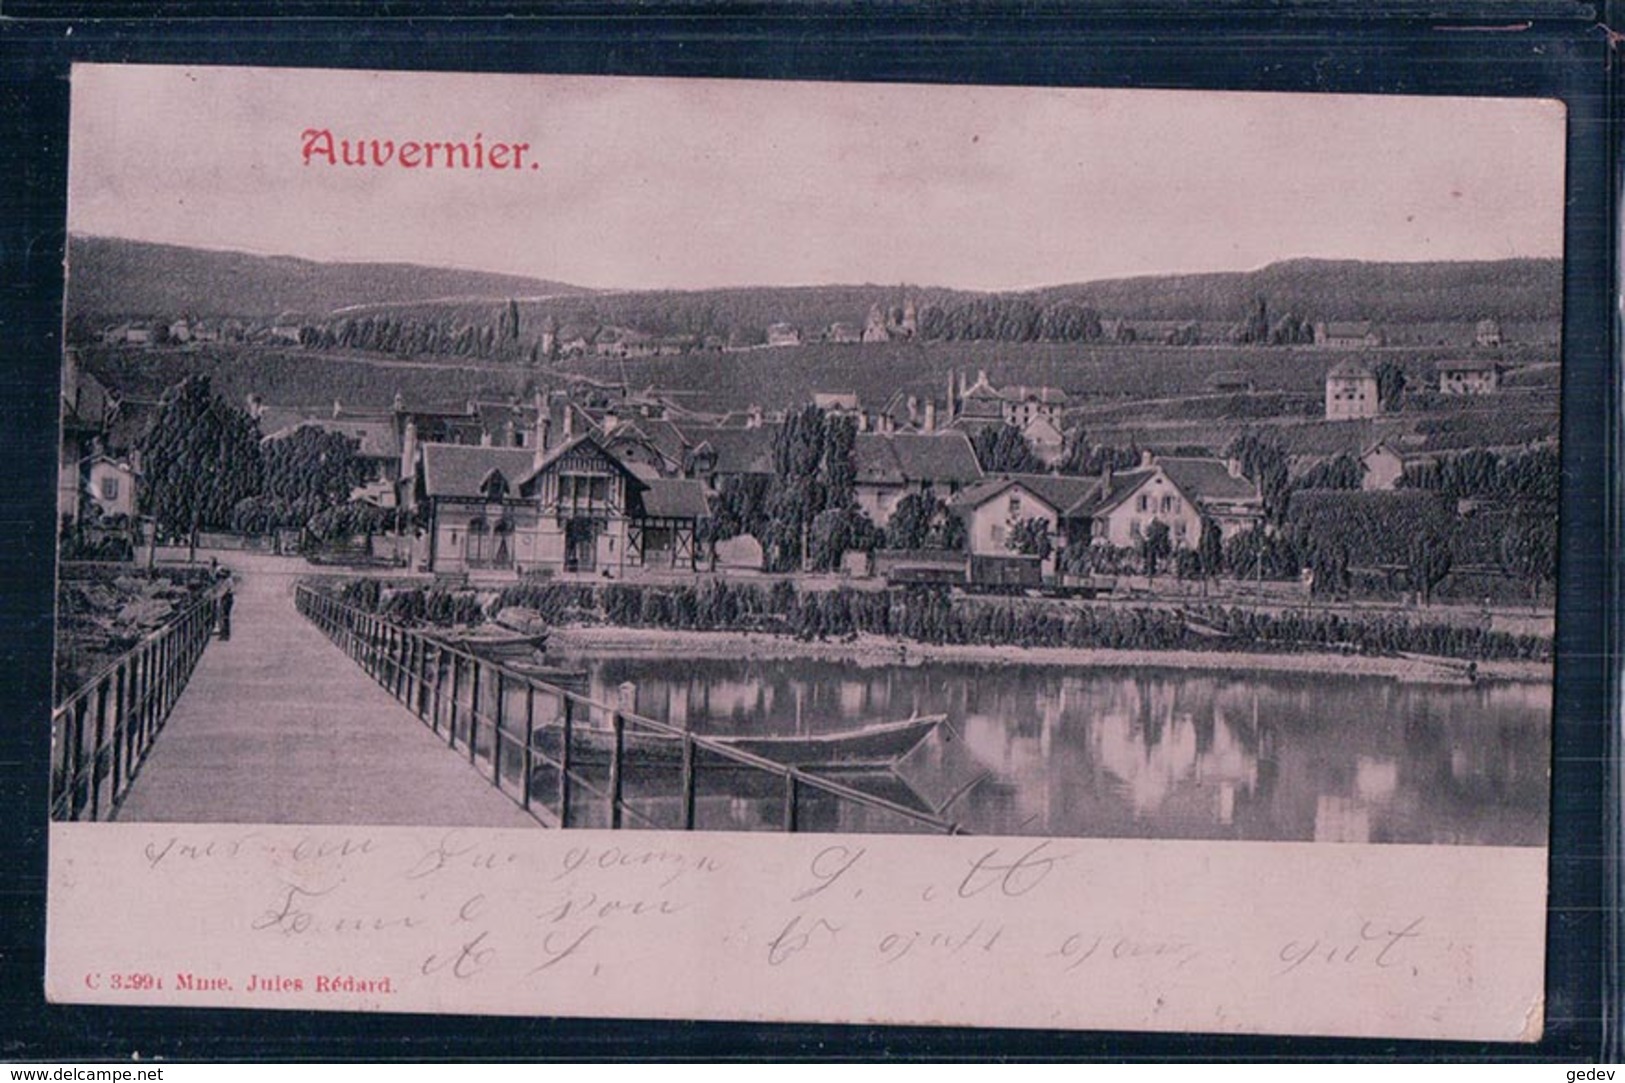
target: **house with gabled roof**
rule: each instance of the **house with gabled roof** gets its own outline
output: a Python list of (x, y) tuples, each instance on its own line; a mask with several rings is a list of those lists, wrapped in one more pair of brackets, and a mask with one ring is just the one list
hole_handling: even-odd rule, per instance
[(1380, 412), (1379, 383), (1373, 371), (1361, 362), (1349, 359), (1332, 366), (1325, 378), (1325, 416), (1327, 420), (1347, 420), (1374, 417)]
[(1167, 524), (1175, 548), (1195, 548), (1200, 542), (1203, 519), (1212, 520), (1224, 540), (1258, 526), (1263, 520), (1263, 502), (1256, 483), (1242, 473), (1239, 461), (1189, 457), (1156, 457), (1147, 451), (1140, 466), (1131, 471), (1113, 472), (1101, 477), (1098, 498), (1090, 512), (1092, 541), (1125, 548), (1137, 545), (1155, 520)]
[(763, 425), (742, 427), (724, 426), (709, 427), (689, 426), (683, 431), (691, 442), (686, 454), (684, 472), (687, 476), (704, 482), (714, 491), (730, 477), (772, 477), (775, 473), (774, 453), (777, 428)]
[(1495, 394), (1499, 389), (1501, 366), (1496, 360), (1485, 358), (1457, 358), (1438, 361), (1436, 367), (1440, 394), (1449, 395), (1472, 395)]
[(1375, 348), (1385, 345), (1385, 335), (1368, 321), (1319, 321), (1312, 325), (1313, 341), (1315, 346), (1330, 348)]
[(1091, 514), (1101, 492), (1101, 478), (1065, 475), (1016, 473), (992, 476), (963, 490), (952, 500), (951, 509), (965, 521), (968, 551), (974, 556), (1009, 556), (1011, 535), (1018, 525), (1033, 518), (1044, 521), (1058, 551), (1072, 544), (1088, 544), (1091, 538)]
[(535, 572), (619, 575), (631, 567), (698, 567), (697, 527), (709, 513), (706, 492), (700, 483), (635, 469), (612, 454), (598, 432), (570, 436), (547, 450), (431, 444), (422, 445), (416, 487), (426, 524), (418, 564), (430, 572), (509, 576)]
[(968, 437), (958, 430), (932, 433), (858, 433), (853, 450), (855, 470), (854, 495), (859, 508), (878, 526), (886, 526), (898, 503), (909, 494), (931, 495), (948, 502), (963, 489), (982, 480), (984, 476)]

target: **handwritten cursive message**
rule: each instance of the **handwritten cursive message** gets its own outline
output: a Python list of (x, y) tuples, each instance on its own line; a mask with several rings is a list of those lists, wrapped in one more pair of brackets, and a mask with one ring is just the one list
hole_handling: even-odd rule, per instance
[[(924, 1023), (1520, 1037), (1541, 988), (1543, 906), (1518, 877), (1540, 877), (1539, 851), (1115, 842), (1088, 840), (514, 831), (414, 828), (332, 829), (171, 827), (67, 824), (52, 844), (51, 995), (78, 1001), (745, 1019), (867, 1020)], [(108, 913), (148, 936), (115, 936)], [(1503, 909), (1484, 921), (1485, 898)]]

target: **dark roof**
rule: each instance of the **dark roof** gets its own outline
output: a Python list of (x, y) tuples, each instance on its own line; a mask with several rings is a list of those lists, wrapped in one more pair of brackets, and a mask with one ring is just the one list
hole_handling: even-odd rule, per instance
[(1327, 379), (1376, 379), (1370, 368), (1357, 360), (1349, 359), (1335, 365), (1327, 372)]
[(695, 450), (708, 445), (716, 456), (715, 474), (756, 474), (771, 475), (775, 473), (774, 456), (776, 429), (769, 427), (747, 428), (718, 427), (712, 428), (691, 427), (685, 431)]
[(695, 480), (658, 478), (647, 481), (642, 496), (644, 515), (650, 518), (694, 519), (707, 517), (710, 512), (705, 487), (701, 482)]
[(116, 396), (94, 375), (80, 367), (71, 372), (71, 379), (64, 379), (62, 410), (63, 423), (70, 427), (79, 426), (100, 428), (110, 422), (118, 404)]
[(306, 418), (269, 432), (264, 424), (268, 411), (261, 419), (262, 430), (267, 433), (262, 439), (266, 441), (285, 438), (302, 428), (311, 427), (338, 434), (358, 441), (358, 454), (363, 457), (392, 459), (401, 456), (400, 444), (393, 421), (360, 419), (341, 416), (337, 418)]
[(1342, 322), (1327, 322), (1323, 324), (1325, 337), (1338, 337), (1363, 338), (1371, 333), (1372, 325), (1370, 321), (1346, 321)]
[(938, 433), (857, 434), (854, 447), (857, 481), (878, 484), (901, 484), (918, 482), (970, 484), (981, 479), (983, 474), (969, 440), (961, 431), (949, 431)]
[(1119, 503), (1136, 489), (1155, 472), (1150, 468), (1137, 468), (1129, 471), (1115, 472), (1107, 478), (1103, 478), (1095, 509), (1096, 513), (1108, 510)]
[(1188, 496), (1196, 500), (1219, 500), (1228, 501), (1257, 499), (1259, 495), (1255, 484), (1248, 478), (1232, 476), (1225, 461), (1219, 459), (1168, 457), (1155, 460), (1170, 480)]
[(1453, 360), (1442, 360), (1436, 363), (1436, 368), (1439, 372), (1458, 371), (1498, 371), (1500, 367), (1497, 361), (1490, 359), (1457, 359)]
[(422, 445), (422, 464), (426, 493), (432, 497), (474, 497), (482, 495), (483, 484), (493, 470), (500, 472), (515, 493), (520, 482), (533, 472), (535, 457), (533, 449), (488, 447), (427, 443)]
[(663, 418), (639, 418), (637, 423), (652, 445), (664, 455), (675, 462), (681, 463), (685, 449), (690, 445), (690, 441), (684, 431), (671, 421)]
[(1091, 512), (1102, 490), (1101, 478), (1048, 474), (1008, 474), (990, 478), (960, 493), (954, 500), (954, 505), (969, 508), (977, 507), (1011, 487), (1018, 485), (1042, 499), (1064, 517)]
[(604, 447), (604, 439), (598, 432), (579, 433), (549, 449), (540, 461), (536, 463), (533, 452), (525, 451), (535, 464), (518, 478), (519, 485), (526, 484), (571, 452), (587, 444), (636, 484), (642, 484), (641, 480), (627, 465)]
[(140, 446), (144, 441), (163, 404), (157, 401), (125, 398), (120, 400), (106, 431), (106, 444), (111, 451), (122, 454)]
[(1060, 405), (1068, 401), (1065, 392), (1056, 388), (1045, 386), (1014, 385), (1000, 389), (999, 394), (1005, 401), (1012, 402), (1036, 401), (1045, 404)]

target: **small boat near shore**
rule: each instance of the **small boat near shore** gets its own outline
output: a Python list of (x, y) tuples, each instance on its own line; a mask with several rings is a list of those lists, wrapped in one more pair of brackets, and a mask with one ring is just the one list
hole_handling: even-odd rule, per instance
[[(736, 735), (698, 735), (711, 744), (723, 746), (788, 766), (803, 768), (817, 767), (856, 770), (888, 768), (915, 748), (946, 721), (945, 715), (930, 715), (868, 725), (857, 729), (825, 734), (740, 736)], [(629, 727), (623, 736), (623, 754), (628, 764), (674, 762), (682, 758), (683, 739), (673, 735), (643, 733)], [(571, 730), (571, 758), (608, 759), (614, 736), (609, 730), (582, 726)], [(556, 722), (538, 727), (533, 736), (539, 751), (556, 760), (561, 747), (562, 725)], [(715, 765), (714, 757), (706, 766)]]

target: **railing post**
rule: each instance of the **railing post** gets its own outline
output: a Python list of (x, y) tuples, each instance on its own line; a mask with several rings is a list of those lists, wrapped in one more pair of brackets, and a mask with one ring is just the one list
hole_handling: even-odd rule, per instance
[(568, 827), (572, 785), (571, 775), (572, 765), (573, 730), (573, 699), (566, 693), (561, 693), (563, 697), (562, 708), (562, 733), (558, 762), (559, 782), (558, 786), (559, 808), (559, 819), (561, 828)]
[(98, 683), (95, 694), (95, 727), (90, 762), (91, 818), (93, 822), (99, 820), (101, 816), (102, 761), (106, 739), (106, 718), (108, 695), (108, 683), (104, 680)]
[(799, 776), (799, 772), (794, 768), (789, 768), (785, 775), (785, 787), (783, 817), (783, 830), (793, 833), (797, 831)]
[(437, 643), (432, 648), (432, 667), (433, 677), (430, 688), (430, 710), (431, 730), (438, 735), (440, 728), (443, 700), (441, 690), (444, 677), (444, 652)]
[(84, 736), (85, 720), (89, 707), (88, 698), (81, 697), (75, 704), (71, 712), (72, 754), (72, 766), (69, 782), (69, 801), (70, 819), (78, 820), (80, 812), (88, 801), (88, 791), (81, 797), (81, 788), (84, 772)]
[(492, 782), (500, 789), (501, 785), (500, 769), (502, 746), (504, 738), (503, 724), (505, 719), (505, 683), (503, 671), (499, 667), (495, 675), (495, 708), (493, 717), (492, 758)]
[(120, 796), (127, 778), (129, 755), (129, 730), (126, 714), (126, 663), (122, 660), (116, 667), (113, 681), (114, 697), (113, 736), (113, 774), (112, 799), (116, 803)]
[(623, 714), (617, 710), (612, 715), (611, 723), (612, 733), (612, 743), (609, 770), (609, 829), (620, 829), (622, 821), (622, 763), (625, 723)]
[(527, 812), (530, 807), (533, 782), (534, 758), (534, 714), (535, 686), (528, 680), (525, 685), (525, 729), (524, 752), (522, 758), (522, 781), (521, 786), (522, 806)]
[(477, 737), (480, 721), (481, 664), (477, 658), (471, 663), (472, 677), (471, 683), (468, 740), (468, 757), (471, 765), (476, 762)]
[(449, 712), (447, 729), (448, 747), (456, 747), (457, 719), (460, 706), (459, 701), (459, 689), (462, 664), (462, 656), (453, 652), (448, 652), (450, 668), (450, 681)]
[(695, 825), (696, 765), (695, 760), (695, 744), (692, 734), (685, 734), (683, 738), (682, 760), (681, 829), (687, 831), (693, 830)]

